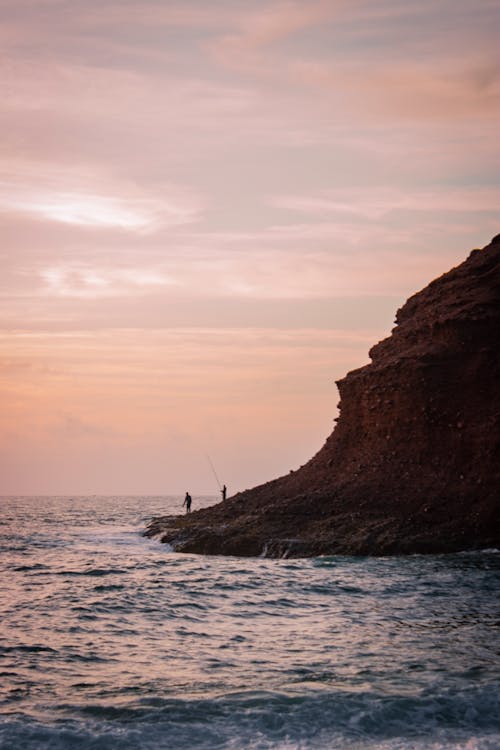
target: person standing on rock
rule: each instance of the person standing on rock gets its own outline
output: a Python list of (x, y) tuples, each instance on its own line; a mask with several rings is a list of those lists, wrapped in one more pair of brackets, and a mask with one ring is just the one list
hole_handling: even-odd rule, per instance
[(190, 513), (192, 500), (191, 495), (187, 491), (185, 497), (183, 504), (186, 508), (186, 513)]
[(226, 500), (227, 492), (227, 488), (225, 484), (224, 484), (221, 490), (222, 500), (224, 501)]

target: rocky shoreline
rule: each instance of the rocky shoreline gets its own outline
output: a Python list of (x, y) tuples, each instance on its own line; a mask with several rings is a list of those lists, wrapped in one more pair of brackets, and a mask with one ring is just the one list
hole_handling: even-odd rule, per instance
[(153, 518), (145, 533), (171, 545), (178, 552), (250, 556), (299, 557), (326, 554), (371, 555), (450, 552), (500, 546), (499, 500), (500, 490), (500, 234), (483, 250), (474, 250), (463, 263), (437, 279), (409, 299), (398, 312), (392, 334), (370, 350), (371, 363), (350, 373), (337, 383), (341, 399), (339, 422), (321, 450), (299, 470), (230, 498), (218, 505), (183, 516)]

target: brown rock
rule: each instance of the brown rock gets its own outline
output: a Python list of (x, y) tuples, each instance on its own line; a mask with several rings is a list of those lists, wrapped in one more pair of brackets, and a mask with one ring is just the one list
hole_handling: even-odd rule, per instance
[(322, 554), (386, 554), (454, 551), (499, 546), (500, 444), (500, 234), (484, 250), (473, 250), (468, 259), (410, 298), (397, 313), (393, 334), (370, 349), (371, 364), (353, 371), (337, 383), (341, 397), (339, 422), (321, 450), (307, 464), (283, 477), (237, 495), (216, 506), (179, 518), (155, 519), (146, 532), (149, 536), (159, 533), (179, 551), (238, 555), (303, 556)]

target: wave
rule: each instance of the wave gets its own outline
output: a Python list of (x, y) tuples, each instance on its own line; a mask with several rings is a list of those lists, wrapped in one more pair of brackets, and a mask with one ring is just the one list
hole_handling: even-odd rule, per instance
[(44, 645), (17, 645), (15, 646), (0, 646), (0, 655), (8, 654), (12, 652), (27, 653), (56, 653), (55, 649)]
[(193, 697), (186, 699), (150, 697), (138, 698), (131, 704), (65, 704), (58, 707), (58, 718), (52, 723), (21, 715), (13, 715), (0, 724), (0, 747), (22, 747), (28, 750), (62, 750), (71, 747), (80, 750), (118, 750), (175, 748), (179, 750), (195, 747), (201, 750), (267, 750), (271, 749), (330, 750), (338, 749), (417, 750), (495, 750), (500, 744), (500, 692), (483, 687), (440, 694), (427, 693), (419, 696), (383, 695), (370, 693), (322, 692), (292, 695), (273, 692), (244, 692), (216, 696), (210, 699)]
[(45, 571), (50, 569), (46, 564), (36, 563), (31, 565), (22, 565), (13, 567), (13, 571), (18, 572), (26, 572), (39, 571), (43, 570)]
[(99, 577), (109, 575), (118, 575), (123, 574), (127, 572), (127, 570), (120, 568), (90, 568), (92, 569), (80, 570), (63, 570), (53, 573), (58, 576), (80, 576)]

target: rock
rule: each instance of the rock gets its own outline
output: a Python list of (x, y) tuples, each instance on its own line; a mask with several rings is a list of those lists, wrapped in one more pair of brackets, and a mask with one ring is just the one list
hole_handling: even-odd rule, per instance
[(341, 397), (337, 424), (321, 450), (307, 464), (283, 477), (241, 493), (213, 507), (184, 516), (154, 519), (145, 534), (159, 534), (178, 551), (233, 555), (308, 556), (323, 554), (380, 554), (435, 553), (500, 546), (499, 513), (500, 475), (500, 422), (499, 353), (500, 331), (500, 234), (485, 249), (473, 251), (467, 260), (412, 296), (397, 313), (393, 334), (370, 349), (371, 363), (350, 373), (337, 383)]

